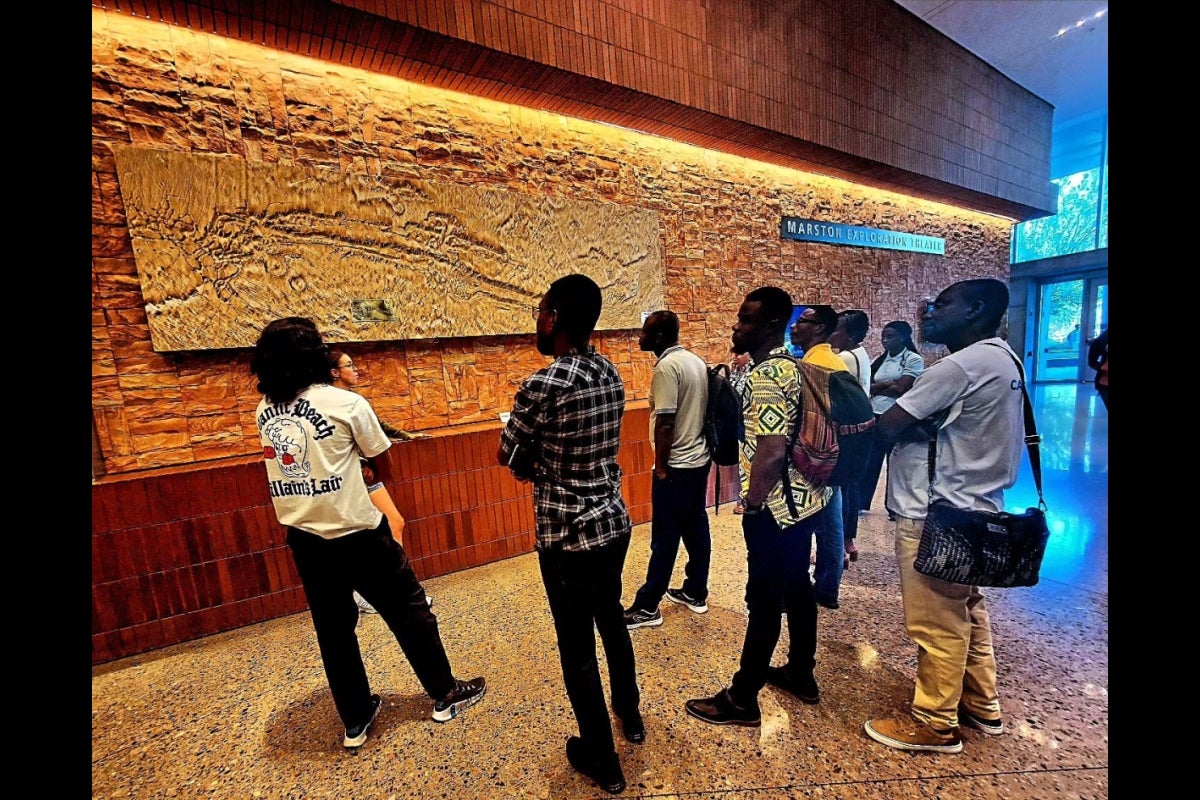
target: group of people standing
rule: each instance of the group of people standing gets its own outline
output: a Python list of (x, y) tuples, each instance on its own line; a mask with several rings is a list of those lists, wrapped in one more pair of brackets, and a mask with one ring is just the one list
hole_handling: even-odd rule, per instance
[[(765, 285), (745, 295), (732, 329), (732, 351), (743, 363), (740, 517), (747, 550), (747, 624), (738, 670), (716, 694), (683, 702), (687, 714), (714, 725), (760, 726), (759, 694), (767, 683), (813, 705), (821, 700), (816, 677), (818, 601), (835, 608), (844, 559), (856, 557), (857, 515), (875, 492), (812, 485), (785, 456), (801, 396), (796, 363), (784, 344), (788, 333), (810, 361), (830, 369), (849, 369), (873, 395), (889, 397), (876, 426), (885, 443), (899, 441), (922, 420), (952, 406), (957, 410), (938, 432), (935, 480), (910, 463), (888, 474), (888, 504), (894, 513), (906, 626), (918, 650), (917, 682), (909, 716), (865, 722), (867, 736), (899, 750), (961, 751), (960, 724), (994, 735), (1003, 732), (986, 604), (978, 589), (931, 580), (911, 568), (927, 503), (942, 498), (962, 507), (1003, 510), (1003, 489), (1014, 484), (1022, 445), (1021, 377), (996, 334), (1008, 302), (1007, 288), (997, 280), (959, 281), (941, 293), (921, 317), (926, 341), (947, 345), (952, 354), (925, 371), (912, 364), (911, 328), (884, 327), (885, 354), (868, 366), (863, 342), (869, 326), (865, 313), (812, 305), (788, 328), (794, 304), (785, 289)], [(705, 500), (710, 461), (701, 431), (708, 394), (705, 362), (679, 344), (679, 317), (664, 309), (647, 316), (639, 346), (657, 357), (649, 398), (654, 455), (650, 557), (645, 579), (627, 610), (622, 603), (622, 576), (632, 531), (617, 460), (625, 401), (625, 386), (615, 366), (589, 343), (602, 308), (602, 291), (592, 279), (575, 273), (552, 282), (535, 309), (537, 351), (553, 360), (521, 382), (502, 432), (496, 459), (533, 486), (538, 564), (556, 634), (564, 685), (580, 732), (564, 743), (570, 765), (612, 794), (626, 788), (609, 706), (626, 741), (638, 745), (646, 740), (631, 629), (662, 624), (661, 599), (706, 613), (711, 549)], [(331, 690), (346, 727), (345, 746), (361, 746), (380, 703), (369, 691), (354, 635), (354, 590), (372, 602), (393, 632), (434, 704), (434, 718), (444, 722), (483, 697), (485, 680), (462, 681), (453, 676), (431, 610), (384, 513), (372, 505), (357, 462), (383, 453), (388, 440), (367, 401), (299, 367), (324, 357), (326, 348), (311, 321), (291, 317), (266, 326), (251, 365), (265, 397), (257, 410), (273, 500), (303, 581)], [(836, 531), (836, 564), (809, 577), (811, 545), (830, 547)], [(689, 554), (682, 587), (669, 585), (680, 542)], [(771, 665), (786, 616), (791, 641), (783, 665)], [(606, 702), (595, 637), (603, 641), (609, 684)]]

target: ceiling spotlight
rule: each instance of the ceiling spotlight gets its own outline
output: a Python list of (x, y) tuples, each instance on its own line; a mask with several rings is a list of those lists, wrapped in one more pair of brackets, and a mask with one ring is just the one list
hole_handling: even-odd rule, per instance
[[(1061, 37), (1074, 28), (1080, 28), (1089, 22), (1089, 19), (1085, 18), (1078, 21), (1072, 26), (1059, 29), (1057, 33), (1051, 37), (1052, 39)], [(1107, 11), (1106, 7), (1095, 13), (1091, 19), (1093, 20), (1098, 19), (1105, 15)]]

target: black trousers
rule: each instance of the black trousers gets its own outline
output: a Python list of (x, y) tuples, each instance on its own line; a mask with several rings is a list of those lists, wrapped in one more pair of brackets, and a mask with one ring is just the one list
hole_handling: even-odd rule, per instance
[(632, 607), (648, 611), (656, 610), (669, 585), (680, 543), (684, 545), (688, 556), (682, 588), (685, 593), (697, 600), (703, 601), (707, 599), (711, 551), (710, 527), (705, 504), (708, 477), (711, 464), (699, 468), (683, 469), (669, 468), (667, 479), (652, 478), (652, 494), (651, 551), (645, 581), (635, 596)]
[(539, 565), (554, 623), (566, 691), (578, 724), (585, 750), (601, 755), (615, 752), (612, 726), (605, 701), (597, 657), (594, 629), (599, 632), (607, 661), (612, 707), (617, 716), (625, 717), (638, 709), (640, 701), (633, 647), (624, 620), (621, 600), (623, 567), (630, 540), (628, 535), (594, 550), (581, 552), (538, 550)]
[(454, 677), (440, 636), (437, 620), (426, 603), (424, 590), (419, 583), (402, 547), (393, 539), (385, 516), (379, 527), (329, 539), (289, 527), (286, 539), (306, 594), (326, 675), (339, 716), (347, 728), (360, 723), (369, 715), (371, 692), (355, 630), (360, 613), (352, 593), (357, 590), (377, 611), (395, 637), (426, 693), (435, 700), (443, 697), (454, 687)]
[(787, 665), (794, 676), (804, 676), (814, 668), (817, 630), (817, 609), (808, 570), (811, 542), (821, 515), (815, 514), (786, 529), (781, 529), (767, 509), (758, 513), (743, 515), (742, 523), (747, 549), (748, 574), (746, 593), (749, 616), (739, 667), (732, 680), (730, 694), (739, 706), (757, 707), (757, 696), (765, 684), (767, 671), (782, 630), (781, 610), (786, 612), (790, 642)]
[[(872, 438), (872, 445), (863, 476), (858, 485), (857, 494), (857, 510), (869, 511), (876, 491), (883, 468), (884, 463), (892, 448), (892, 443), (885, 440), (876, 433)], [(880, 415), (875, 415), (877, 423)]]

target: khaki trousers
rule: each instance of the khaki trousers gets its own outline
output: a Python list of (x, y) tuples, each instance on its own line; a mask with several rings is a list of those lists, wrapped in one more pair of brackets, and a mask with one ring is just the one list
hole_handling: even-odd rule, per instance
[(917, 673), (912, 710), (915, 718), (938, 729), (957, 728), (959, 702), (974, 715), (989, 719), (1000, 718), (1000, 709), (996, 686), (996, 665), (986, 602), (978, 587), (952, 583), (920, 574), (913, 567), (924, 521), (897, 516), (895, 527), (895, 550), (899, 569), (906, 630), (918, 649)]

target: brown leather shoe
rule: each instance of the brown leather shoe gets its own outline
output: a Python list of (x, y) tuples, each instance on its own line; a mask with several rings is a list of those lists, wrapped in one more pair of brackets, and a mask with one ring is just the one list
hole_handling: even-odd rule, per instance
[(864, 726), (866, 734), (876, 741), (889, 747), (902, 750), (950, 753), (958, 753), (964, 747), (956, 729), (939, 731), (926, 724), (920, 723), (909, 717), (902, 718), (869, 720)]

